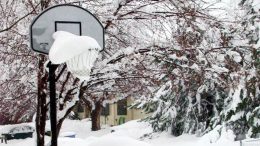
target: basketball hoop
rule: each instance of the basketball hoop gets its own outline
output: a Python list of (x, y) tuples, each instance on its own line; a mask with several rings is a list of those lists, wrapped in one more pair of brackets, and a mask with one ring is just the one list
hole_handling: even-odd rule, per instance
[(63, 31), (58, 31), (53, 34), (54, 42), (50, 49), (49, 53), (49, 57), (51, 61), (53, 64), (57, 64), (66, 63), (69, 71), (75, 76), (80, 79), (88, 81), (90, 77), (91, 70), (101, 48), (98, 43), (95, 39), (88, 36), (81, 36), (75, 35), (71, 33)]
[(62, 4), (60, 5), (56, 5), (45, 10), (38, 15), (32, 22), (30, 26), (30, 43), (32, 50), (39, 53), (48, 54), (50, 58), (51, 62), (49, 62), (47, 66), (49, 69), (49, 77), (50, 103), (50, 111), (51, 139), (51, 146), (57, 146), (57, 122), (56, 99), (56, 82), (60, 76), (56, 78), (55, 71), (59, 65), (53, 65), (55, 64), (66, 63), (70, 72), (77, 77), (83, 80), (89, 80), (90, 76), (91, 70), (100, 50), (104, 48), (105, 44), (104, 33), (104, 29), (100, 21), (91, 13), (87, 10), (79, 6), (66, 4)]
[(71, 59), (66, 62), (68, 69), (71, 73), (77, 77), (82, 80), (89, 80), (90, 75), (91, 71), (91, 67), (92, 68), (95, 61), (98, 56), (99, 50), (97, 49), (89, 49), (84, 53), (77, 56)]

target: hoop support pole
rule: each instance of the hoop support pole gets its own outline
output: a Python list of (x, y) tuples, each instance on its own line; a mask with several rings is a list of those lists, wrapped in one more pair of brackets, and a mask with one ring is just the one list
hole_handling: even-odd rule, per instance
[(58, 66), (58, 65), (51, 64), (51, 62), (49, 62), (47, 66), (49, 69), (49, 82), (50, 98), (50, 116), (51, 132), (51, 146), (57, 146), (57, 117), (56, 100), (56, 85), (55, 72)]

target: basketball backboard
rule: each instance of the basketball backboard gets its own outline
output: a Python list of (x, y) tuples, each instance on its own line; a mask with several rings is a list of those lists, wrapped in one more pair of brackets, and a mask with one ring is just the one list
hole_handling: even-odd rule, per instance
[(31, 24), (30, 29), (30, 36), (31, 48), (35, 51), (41, 53), (48, 54), (51, 47), (54, 41), (52, 34), (57, 31), (66, 31), (72, 33), (76, 35), (83, 35), (91, 37), (95, 39), (103, 50), (104, 46), (104, 29), (102, 25), (96, 17), (87, 10), (79, 6), (66, 4), (56, 5), (45, 10), (36, 17)]

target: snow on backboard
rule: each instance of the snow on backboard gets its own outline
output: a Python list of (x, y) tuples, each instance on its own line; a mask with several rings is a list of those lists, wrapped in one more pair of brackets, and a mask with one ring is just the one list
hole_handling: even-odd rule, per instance
[(72, 33), (76, 35), (80, 35), (89, 36), (97, 40), (98, 43), (103, 50), (104, 46), (104, 29), (102, 25), (99, 21), (95, 16), (85, 9), (75, 5), (63, 4), (61, 5), (57, 5), (49, 8), (45, 10), (36, 17), (33, 21), (30, 27), (30, 37), (31, 47), (34, 51), (46, 54), (48, 54), (51, 47), (54, 41), (52, 34), (57, 31), (66, 31)]

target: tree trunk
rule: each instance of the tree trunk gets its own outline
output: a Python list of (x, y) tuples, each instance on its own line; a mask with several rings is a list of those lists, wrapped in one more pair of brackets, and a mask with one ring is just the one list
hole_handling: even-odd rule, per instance
[(91, 113), (92, 129), (91, 127), (92, 131), (97, 131), (101, 129), (100, 121), (100, 117), (102, 109), (103, 105), (102, 107), (102, 103), (103, 102), (99, 101), (95, 103), (95, 108)]
[[(61, 103), (59, 103), (59, 111), (65, 110), (64, 109), (64, 105), (65, 107), (64, 103), (65, 103), (71, 99), (76, 97), (75, 96), (77, 92), (74, 91), (77, 89), (75, 86), (77, 86), (77, 85), (79, 81), (80, 80), (76, 79), (74, 80), (72, 86), (73, 84), (74, 88), (71, 89), (67, 91), (66, 95), (64, 96), (66, 97), (62, 97), (62, 93), (64, 92), (66, 83), (68, 83), (69, 77), (70, 77), (70, 73), (68, 73), (66, 78), (62, 85), (60, 92), (59, 99), (63, 98), (63, 102)], [(58, 137), (63, 122), (66, 118), (71, 112), (75, 106), (76, 105), (78, 104), (78, 100), (74, 105), (67, 110), (63, 118), (58, 119), (57, 124), (57, 135)]]
[(46, 101), (47, 93), (46, 95), (47, 87), (47, 73), (46, 73), (44, 68), (45, 56), (44, 56), (40, 54), (39, 57), (39, 68), (37, 77), (38, 79), (38, 91), (37, 102), (38, 100), (37, 106), (36, 121), (36, 126), (37, 142), (37, 146), (44, 146), (44, 142), (45, 126), (46, 117), (47, 111)]
[[(44, 146), (44, 142), (45, 126), (46, 119), (47, 113), (47, 103), (46, 105), (47, 92), (46, 94), (48, 87), (47, 89), (47, 84), (48, 76), (46, 71), (45, 70), (44, 64), (46, 60), (46, 59), (45, 55), (39, 54), (38, 57), (39, 60), (38, 65), (38, 71), (37, 75), (38, 85), (37, 83), (38, 88), (37, 103), (36, 121), (36, 126), (37, 142), (37, 146)], [(41, 0), (41, 10), (43, 10), (49, 6), (50, 0)]]
[(63, 122), (69, 114), (73, 109), (74, 108), (76, 104), (74, 106), (68, 109), (64, 117), (59, 120), (57, 124), (57, 137), (59, 135), (62, 125)]

